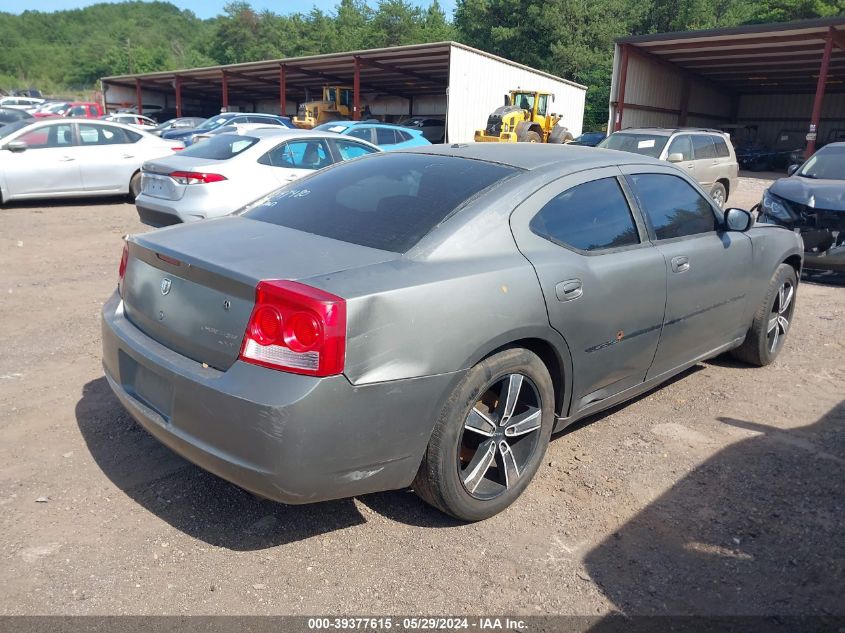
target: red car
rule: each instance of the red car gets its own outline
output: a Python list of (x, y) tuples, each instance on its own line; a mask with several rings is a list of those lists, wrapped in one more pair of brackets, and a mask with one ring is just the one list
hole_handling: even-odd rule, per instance
[(101, 105), (101, 104), (93, 102), (69, 102), (69, 107), (63, 116), (67, 117), (96, 119), (106, 115)]

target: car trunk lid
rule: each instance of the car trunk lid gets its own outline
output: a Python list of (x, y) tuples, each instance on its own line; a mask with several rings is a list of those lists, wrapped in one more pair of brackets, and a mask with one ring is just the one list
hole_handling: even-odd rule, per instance
[(124, 313), (131, 322), (147, 335), (178, 353), (224, 371), (237, 359), (255, 299), (255, 286), (263, 279), (300, 280), (398, 258), (399, 254), (360, 246), (279, 226), (238, 217), (228, 217), (185, 226), (179, 226), (129, 238), (129, 257), (123, 284)]
[(142, 167), (142, 173), (141, 190), (143, 194), (164, 200), (181, 200), (188, 186), (205, 186), (201, 184), (187, 185), (179, 183), (170, 175), (177, 172), (190, 173), (220, 173), (223, 161), (211, 159), (192, 158), (177, 156), (154, 160), (145, 162)]

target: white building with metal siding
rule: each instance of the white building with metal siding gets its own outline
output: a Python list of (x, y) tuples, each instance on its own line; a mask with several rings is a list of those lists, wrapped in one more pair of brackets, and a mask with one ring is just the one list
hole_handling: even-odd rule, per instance
[(484, 127), (488, 115), (504, 103), (504, 95), (517, 88), (547, 92), (554, 95), (551, 112), (562, 115), (564, 124), (575, 137), (582, 133), (586, 90), (585, 86), (458, 44), (453, 43), (450, 59), (447, 120), (449, 141), (465, 142), (472, 141), (475, 130)]

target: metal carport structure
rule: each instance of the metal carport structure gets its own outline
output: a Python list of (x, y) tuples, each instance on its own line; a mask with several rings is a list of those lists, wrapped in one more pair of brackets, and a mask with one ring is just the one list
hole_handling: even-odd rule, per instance
[(323, 85), (348, 85), (354, 88), (353, 119), (361, 119), (363, 95), (374, 95), (369, 104), (372, 114), (386, 118), (407, 115), (446, 115), (449, 140), (472, 140), (472, 129), (483, 126), (490, 111), (500, 104), (503, 94), (516, 86), (544, 90), (558, 95), (569, 130), (579, 135), (582, 124), (585, 87), (563, 79), (455, 42), (439, 42), (189, 69), (106, 77), (101, 80), (107, 108), (133, 105), (143, 111), (145, 104), (153, 104), (173, 109), (176, 116), (199, 110), (206, 116), (230, 109), (295, 114), (298, 104), (310, 99), (319, 99)]
[(781, 128), (800, 126), (806, 133), (807, 151), (811, 153), (823, 127), (830, 133), (841, 122), (845, 128), (845, 17), (830, 18), (699, 31), (655, 34), (622, 38), (616, 42), (610, 105), (609, 130), (654, 125), (663, 127), (693, 125), (710, 126), (752, 122), (759, 124), (764, 137), (773, 138)]

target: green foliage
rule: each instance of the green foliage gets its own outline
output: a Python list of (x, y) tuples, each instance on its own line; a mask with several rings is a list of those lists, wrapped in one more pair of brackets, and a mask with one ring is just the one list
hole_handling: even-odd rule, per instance
[(406, 0), (380, 0), (374, 9), (366, 0), (340, 0), (333, 13), (326, 13), (314, 8), (307, 12), (281, 15), (267, 11), (256, 12), (248, 2), (234, 0), (225, 6), (223, 15), (203, 21), (189, 11), (183, 11), (168, 2), (135, 1), (97, 4), (82, 9), (53, 12), (25, 11), (19, 15), (0, 13), (0, 87), (7, 89), (35, 86), (46, 92), (55, 93), (91, 89), (102, 76), (241, 62), (454, 39), (454, 29), (436, 0), (424, 9)]

